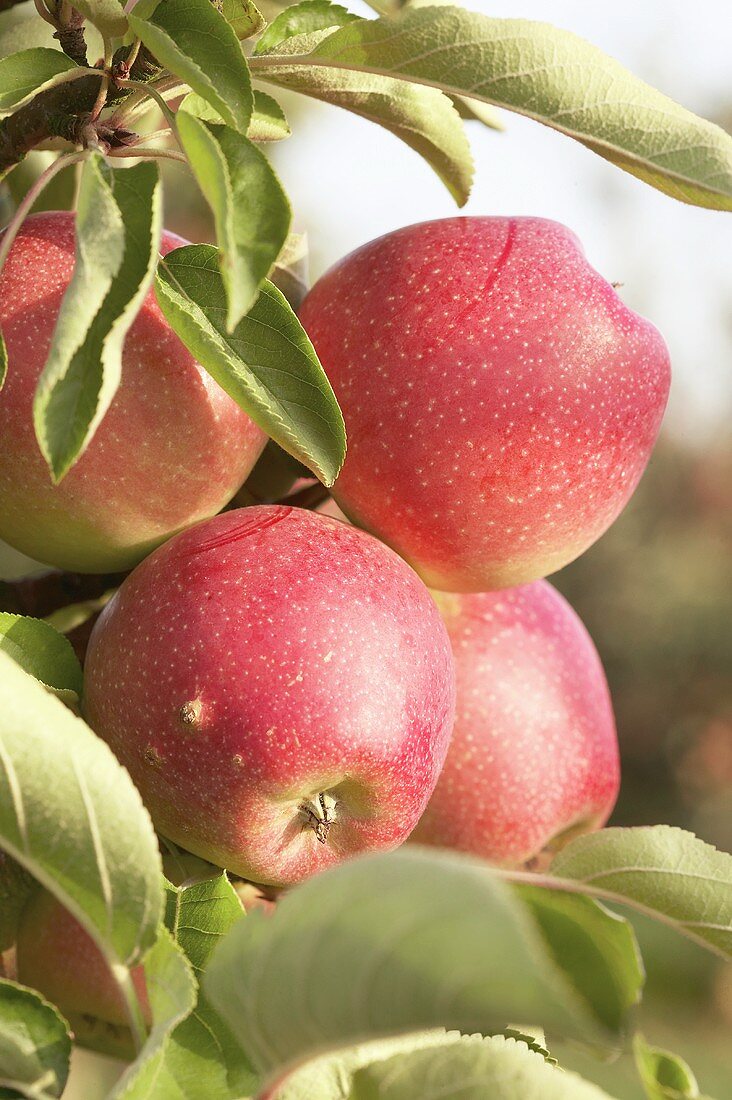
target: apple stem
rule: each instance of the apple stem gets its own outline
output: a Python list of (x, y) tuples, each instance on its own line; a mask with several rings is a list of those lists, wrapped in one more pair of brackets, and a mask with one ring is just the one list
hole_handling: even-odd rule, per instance
[(332, 795), (326, 792), (320, 792), (316, 797), (306, 800), (300, 808), (305, 817), (305, 824), (315, 832), (317, 840), (322, 844), (326, 843), (330, 829), (337, 817), (336, 813), (337, 801)]

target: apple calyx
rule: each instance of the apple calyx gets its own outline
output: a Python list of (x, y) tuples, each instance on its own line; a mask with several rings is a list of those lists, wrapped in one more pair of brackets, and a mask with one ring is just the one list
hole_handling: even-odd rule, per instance
[(325, 844), (331, 827), (337, 818), (336, 812), (337, 800), (334, 796), (326, 792), (320, 792), (317, 796), (304, 801), (300, 808), (305, 820), (305, 826), (314, 830), (317, 839), (320, 843)]
[(200, 699), (196, 699), (185, 702), (181, 707), (178, 714), (179, 721), (184, 728), (190, 731), (197, 727), (200, 723), (202, 708), (202, 704)]

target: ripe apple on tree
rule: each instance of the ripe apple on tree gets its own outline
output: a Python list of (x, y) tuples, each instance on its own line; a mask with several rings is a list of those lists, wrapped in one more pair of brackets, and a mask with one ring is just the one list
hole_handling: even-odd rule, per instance
[(366, 244), (339, 262), (317, 282), (298, 311), (344, 410), (349, 442), (345, 464), (332, 493), (349, 517), (396, 549), (432, 587), (443, 590), (485, 591), (531, 581), (557, 570), (582, 553), (616, 518), (639, 481), (659, 429), (669, 390), (669, 354), (656, 328), (624, 306), (613, 287), (591, 268), (574, 233), (558, 223), (534, 217), (464, 217), (408, 226)]
[(288, 884), (360, 852), (392, 849), (405, 840), (421, 815), (444, 760), (454, 715), (454, 671), (447, 632), (427, 589), (409, 566), (373, 537), (346, 524), (295, 508), (264, 506), (227, 512), (175, 537), (138, 566), (105, 609), (93, 631), (86, 660), (85, 714), (92, 728), (107, 741), (132, 776), (160, 832), (188, 850), (247, 879), (269, 884)]
[[(91, 1047), (128, 1058), (134, 1049), (129, 1032), (129, 1020), (123, 996), (101, 951), (90, 935), (54, 895), (42, 888), (37, 888), (24, 908), (19, 926), (16, 947), (17, 981), (38, 991), (60, 1010), (70, 1022), (78, 1040)], [(132, 969), (131, 976), (145, 1021), (151, 1024), (151, 1014), (144, 971), (142, 964)]]
[[(17, 980), (40, 993), (59, 1008), (72, 1025), (76, 1040), (89, 1048), (121, 1057), (133, 1057), (134, 1050), (124, 998), (104, 956), (90, 935), (57, 898), (29, 878), (25, 904), (20, 914), (15, 942), (14, 970)], [(185, 853), (163, 854), (163, 868), (166, 879), (174, 885), (199, 881), (219, 873), (218, 869)], [(261, 908), (268, 912), (275, 905), (253, 883), (235, 882), (236, 895), (245, 911)], [(151, 1024), (151, 1010), (144, 967), (140, 964), (130, 971), (145, 1022)], [(0, 875), (0, 892), (4, 883)]]
[[(617, 793), (618, 759), (612, 711), (599, 659), (579, 620), (542, 578), (582, 552), (620, 514), (647, 462), (666, 401), (670, 370), (664, 340), (590, 267), (570, 231), (538, 217), (470, 217), (407, 227), (364, 246), (319, 280), (300, 311), (323, 363), (294, 315), (305, 286), (302, 243), (292, 232), (292, 206), (263, 149), (290, 133), (277, 88), (330, 102), (378, 122), (424, 157), (462, 205), (469, 197), (474, 164), (462, 117), (495, 126), (494, 106), (532, 116), (669, 196), (701, 207), (732, 210), (732, 136), (672, 102), (575, 34), (526, 19), (498, 19), (441, 3), (376, 3), (369, 19), (323, 0), (294, 3), (268, 21), (254, 5), (191, 0), (133, 3), (38, 0), (8, 37), (0, 19), (0, 153), (1, 205), (16, 199), (0, 249), (0, 539), (64, 570), (116, 572), (136, 566), (93, 627), (84, 683), (66, 641), (27, 612), (66, 625), (98, 610), (111, 578), (88, 579), (91, 599), (7, 608), (0, 624), (0, 842), (19, 864), (0, 857), (0, 948), (17, 943), (19, 979), (43, 991), (69, 1019), (7, 972), (0, 984), (0, 1093), (66, 1095), (71, 1038), (111, 1048), (129, 1032), (132, 1061), (112, 1095), (191, 1097), (352, 1094), (601, 1097), (604, 1091), (557, 1066), (537, 1031), (617, 1052), (625, 1042), (645, 977), (632, 928), (613, 903), (657, 919), (729, 956), (731, 859), (679, 828), (646, 828), (576, 838), (541, 877), (512, 869), (605, 820)], [(172, 191), (156, 160), (190, 171), (208, 208), (215, 243), (187, 245), (167, 234), (155, 273), (159, 212)], [(166, 888), (155, 826), (181, 869), (189, 859), (171, 840), (249, 880), (229, 890), (219, 874), (186, 901)], [(644, 1091), (701, 1093), (684, 1061), (633, 1037)], [(74, 168), (78, 213), (27, 217), (57, 173)], [(396, 847), (414, 838), (479, 854), (481, 860), (424, 848), (336, 866), (351, 855)], [(335, 480), (335, 498), (353, 525), (312, 512)], [(55, 151), (26, 191), (15, 168)], [(133, 976), (142, 1013), (136, 1011), (123, 960), (145, 961)], [(50, 586), (69, 595), (78, 578), (59, 575)], [(126, 1013), (105, 958), (129, 995)], [(77, 1080), (70, 1088), (90, 1100), (95, 1085)], [(494, 1032), (517, 1019), (524, 1034)]]
[(501, 865), (518, 866), (533, 859), (546, 850), (555, 851), (574, 835), (600, 827), (608, 818), (617, 798), (620, 778), (618, 749), (612, 705), (600, 658), (582, 622), (564, 598), (544, 580), (494, 593), (470, 594), (433, 593), (448, 629), (455, 659), (457, 688), (456, 719), (451, 744), (438, 782), (412, 840), (467, 851)]
[[(0, 324), (8, 354), (7, 376), (0, 394), (0, 538), (29, 556), (62, 569), (84, 572), (111, 572), (131, 568), (164, 539), (184, 527), (218, 512), (232, 497), (251, 470), (266, 441), (265, 435), (197, 362), (166, 322), (151, 290), (124, 343), (122, 381), (110, 407), (84, 454), (60, 482), (54, 485), (36, 439), (33, 422), (33, 395), (48, 353), (63, 294), (72, 279), (75, 252), (74, 215), (62, 211), (33, 215), (23, 223), (0, 274)], [(163, 255), (187, 242), (164, 232), (161, 249)]]

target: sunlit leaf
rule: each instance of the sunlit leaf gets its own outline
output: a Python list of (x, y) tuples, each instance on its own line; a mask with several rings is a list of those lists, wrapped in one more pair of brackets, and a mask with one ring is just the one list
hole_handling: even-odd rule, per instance
[(161, 233), (161, 198), (158, 169), (154, 163), (141, 163), (130, 169), (110, 171), (98, 154), (84, 164), (76, 218), (77, 248), (74, 275), (63, 299), (48, 358), (37, 387), (34, 402), (34, 421), (37, 439), (55, 480), (59, 482), (86, 449), (120, 385), (123, 342), (152, 281)]
[(230, 334), (226, 328), (226, 299), (215, 248), (199, 244), (178, 249), (161, 261), (155, 290), (168, 321), (192, 353), (219, 384), (281, 446), (312, 469), (327, 485), (334, 481), (345, 457), (345, 426), (335, 396), (306, 333), (280, 291), (266, 281), (253, 307)]

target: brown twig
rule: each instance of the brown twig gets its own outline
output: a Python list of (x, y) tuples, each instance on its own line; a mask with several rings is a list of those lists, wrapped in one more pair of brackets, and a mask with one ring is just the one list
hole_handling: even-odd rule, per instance
[(57, 39), (64, 53), (78, 64), (83, 65), (88, 64), (87, 47), (85, 38), (84, 17), (75, 9), (71, 8), (67, 17), (57, 23), (57, 28), (53, 37)]
[[(101, 88), (100, 82), (107, 75), (100, 70), (99, 76), (90, 75), (50, 88), (36, 96), (31, 102), (0, 121), (0, 176), (22, 160), (27, 153), (51, 138), (60, 138), (75, 144), (83, 144), (84, 129), (88, 129), (90, 116), (98, 106)], [(138, 53), (128, 72), (129, 78), (145, 84), (161, 73), (162, 67), (143, 47)], [(105, 100), (105, 106), (117, 105), (132, 94), (132, 88), (112, 85)], [(123, 47), (112, 57), (112, 70), (124, 61), (131, 48)], [(120, 143), (106, 139), (113, 148)]]
[(50, 138), (61, 138), (74, 144), (79, 144), (81, 127), (93, 109), (99, 90), (101, 72), (99, 76), (91, 75), (47, 89), (19, 110), (0, 121), (0, 175), (21, 161), (28, 152)]

